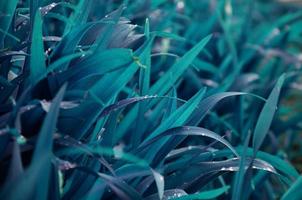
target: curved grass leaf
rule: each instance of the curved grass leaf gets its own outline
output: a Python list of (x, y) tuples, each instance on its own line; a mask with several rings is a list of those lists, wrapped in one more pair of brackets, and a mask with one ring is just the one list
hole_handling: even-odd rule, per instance
[[(165, 173), (171, 174), (166, 177), (166, 185), (174, 188), (181, 187), (185, 189), (194, 191), (193, 187), (196, 187), (197, 189), (209, 184), (209, 181), (213, 181), (219, 176), (228, 172), (235, 172), (239, 170), (240, 161), (238, 157), (237, 158), (233, 158), (225, 160), (219, 161), (204, 161), (200, 162), (198, 161), (194, 162), (190, 162), (189, 161), (187, 165), (183, 165), (182, 168), (178, 167), (175, 168), (175, 171), (163, 171)], [(273, 174), (278, 175), (273, 166), (266, 162), (262, 160), (249, 157), (246, 162), (244, 167), (246, 168), (251, 167), (252, 169), (263, 170), (269, 172)], [(186, 170), (189, 166), (190, 170)]]
[[(201, 167), (200, 171), (203, 175), (203, 173), (221, 172), (225, 171), (227, 172), (231, 172), (238, 171), (240, 166), (240, 158), (236, 157), (236, 158), (229, 159), (221, 161), (202, 162), (194, 164), (197, 165), (195, 166)], [(254, 159), (250, 157), (246, 157), (246, 163), (244, 163), (244, 168), (246, 168), (246, 169), (250, 167), (253, 169), (263, 170), (274, 174), (278, 174), (277, 173), (275, 169), (272, 165), (265, 161), (258, 159)]]
[[(257, 155), (257, 159), (258, 158), (265, 161), (269, 163), (276, 169), (279, 174), (281, 173), (282, 175), (286, 176), (291, 179), (294, 179), (299, 177), (299, 174), (295, 168), (290, 164), (286, 161), (274, 155), (271, 155), (267, 153), (260, 151), (259, 151)], [(223, 150), (221, 151), (216, 151), (214, 154), (214, 158), (222, 158), (231, 154), (230, 150)], [(248, 148), (246, 154), (247, 155), (251, 157), (253, 154), (254, 153), (252, 148)], [(237, 147), (236, 150), (240, 153), (244, 152), (243, 151), (242, 147)], [(290, 180), (289, 184), (291, 182)]]
[(159, 98), (161, 97), (153, 96), (144, 96), (140, 97), (136, 97), (125, 99), (122, 100), (116, 103), (110, 105), (104, 108), (102, 112), (99, 117), (100, 118), (101, 118), (111, 113), (112, 112), (124, 107), (133, 103), (137, 102), (154, 98)]
[(249, 95), (265, 101), (264, 99), (257, 95), (252, 94), (248, 93), (240, 92), (221, 92), (223, 93), (218, 93), (210, 96), (206, 98), (199, 103), (197, 108), (194, 112), (190, 117), (190, 118), (186, 124), (191, 125), (196, 125), (201, 122), (206, 115), (218, 102), (227, 97), (229, 97), (241, 95)]
[(28, 56), (28, 54), (23, 51), (7, 51), (3, 52), (0, 52), (0, 56), (1, 62), (8, 58), (10, 58), (14, 56), (20, 55), (21, 56)]
[(136, 151), (139, 152), (146, 148), (152, 144), (163, 138), (163, 137), (172, 136), (198, 136), (208, 137), (220, 142), (230, 149), (237, 157), (239, 156), (235, 149), (233, 147), (229, 142), (224, 139), (219, 135), (209, 130), (202, 128), (198, 127), (186, 126), (181, 126), (183, 127), (178, 127), (169, 129), (156, 136), (140, 145)]

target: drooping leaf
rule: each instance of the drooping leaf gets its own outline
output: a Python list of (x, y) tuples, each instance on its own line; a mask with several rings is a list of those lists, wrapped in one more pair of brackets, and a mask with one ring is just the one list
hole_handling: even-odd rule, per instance
[(148, 146), (154, 143), (158, 140), (164, 137), (171, 136), (187, 136), (191, 135), (207, 137), (211, 138), (220, 142), (229, 148), (234, 154), (234, 155), (238, 156), (238, 154), (231, 144), (217, 134), (213, 132), (203, 128), (187, 126), (181, 126), (183, 127), (178, 127), (170, 129), (146, 141), (142, 144), (141, 144), (137, 150), (139, 152), (144, 149)]

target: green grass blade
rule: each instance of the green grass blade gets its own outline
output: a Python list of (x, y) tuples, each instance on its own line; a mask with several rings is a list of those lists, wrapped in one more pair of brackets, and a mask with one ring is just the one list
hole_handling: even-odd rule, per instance
[[(150, 86), (151, 63), (151, 48), (147, 48), (146, 53), (145, 60), (141, 61), (144, 63), (145, 67), (141, 67), (140, 69), (139, 80), (139, 92), (140, 96), (148, 94)], [(132, 145), (137, 147), (141, 140), (142, 135), (141, 130), (140, 124), (142, 124), (144, 119), (145, 119), (144, 115), (146, 111), (146, 107), (147, 103), (145, 102), (141, 102), (138, 106), (137, 121), (136, 129), (135, 129), (137, 134), (132, 136)], [(150, 38), (150, 34), (149, 31), (150, 27), (148, 18), (147, 20), (146, 18), (145, 27), (145, 32), (146, 38)]]
[(7, 181), (11, 182), (18, 179), (22, 174), (23, 172), (23, 166), (21, 158), (20, 149), (20, 147), (16, 140), (15, 140), (13, 144), (12, 160), (11, 160), (9, 173), (8, 176)]
[(242, 187), (244, 182), (244, 179), (246, 171), (245, 165), (246, 159), (246, 154), (247, 150), (251, 135), (251, 133), (250, 131), (246, 139), (245, 140), (243, 150), (241, 155), (240, 156), (240, 164), (238, 172), (236, 174), (233, 189), (232, 200), (240, 200), (241, 198), (242, 191)]
[(153, 170), (152, 171), (153, 175), (156, 183), (159, 197), (160, 200), (163, 198), (164, 192), (164, 177), (160, 174), (157, 172)]
[(55, 131), (59, 113), (60, 105), (64, 95), (67, 85), (64, 85), (59, 91), (56, 96), (53, 100), (52, 104), (45, 118), (38, 137), (37, 142), (32, 159), (31, 168), (35, 168), (41, 161), (43, 157), (46, 159), (43, 165), (43, 172), (36, 178), (39, 183), (37, 190), (36, 198), (43, 198), (41, 199), (47, 198), (48, 188), (48, 180), (50, 179), (51, 159), (53, 140), (53, 135)]
[(218, 197), (227, 192), (230, 188), (230, 186), (225, 186), (220, 188), (207, 191), (199, 192), (201, 193), (192, 194), (184, 196), (177, 198), (173, 198), (171, 199), (178, 200), (189, 200), (194, 199), (199, 200), (214, 199)]
[(192, 112), (198, 108), (198, 104), (201, 100), (205, 94), (206, 90), (205, 87), (198, 92), (186, 103), (179, 108), (168, 118), (151, 134), (146, 138), (146, 140), (151, 139), (151, 138), (156, 136), (161, 132), (167, 130), (167, 129), (175, 126), (179, 126), (183, 125), (190, 116)]
[(71, 31), (73, 27), (74, 27), (83, 23), (86, 22), (89, 12), (89, 8), (90, 8), (91, 1), (87, 0), (79, 0), (77, 4), (74, 8), (73, 12), (69, 18), (64, 30), (64, 35), (65, 35)]
[[(187, 120), (190, 116), (192, 112), (196, 109), (198, 104), (201, 101), (207, 89), (203, 88), (190, 99), (190, 100), (175, 111), (165, 120), (141, 143), (143, 144), (148, 140), (159, 135), (160, 133), (165, 131), (170, 128), (183, 125)], [(157, 146), (152, 147), (152, 151), (151, 149), (146, 155), (147, 160), (153, 160), (156, 156), (158, 151), (169, 141), (169, 137), (167, 137), (160, 141)]]
[(43, 38), (42, 29), (42, 21), (41, 14), (38, 10), (38, 12), (36, 12), (33, 29), (32, 37), (30, 61), (30, 78), (31, 84), (34, 84), (38, 82), (40, 78), (45, 78), (42, 76), (44, 76), (46, 72), (46, 68), (44, 52)]
[(270, 94), (266, 102), (263, 107), (258, 119), (254, 132), (253, 139), (253, 143), (254, 153), (255, 155), (261, 146), (269, 129), (274, 116), (276, 110), (281, 88), (285, 79), (285, 74), (284, 74), (278, 79), (277, 83)]
[(187, 126), (183, 126), (181, 127), (177, 127), (169, 129), (164, 132), (149, 140), (140, 145), (137, 150), (139, 152), (141, 151), (150, 145), (153, 144), (164, 137), (171, 136), (194, 136), (192, 135), (199, 136), (208, 137), (220, 142), (230, 149), (237, 157), (239, 156), (237, 152), (234, 148), (229, 142), (224, 139), (219, 135), (209, 130), (203, 128), (197, 127)]
[(192, 125), (196, 125), (204, 119), (204, 118), (211, 109), (220, 101), (225, 98), (234, 96), (243, 95), (247, 95), (247, 93), (239, 92), (221, 92), (223, 93), (218, 93), (210, 96), (204, 99), (198, 104), (197, 108), (191, 116), (187, 123), (187, 124)]
[(300, 176), (289, 189), (282, 197), (281, 200), (297, 200), (302, 199), (302, 195), (301, 191), (302, 185), (302, 176)]
[(196, 57), (200, 52), (206, 45), (210, 40), (212, 36), (213, 35), (209, 35), (204, 38), (190, 50), (181, 58), (162, 76), (150, 89), (150, 94), (164, 95), (173, 85), (184, 72), (190, 65), (194, 60)]
[(10, 0), (8, 1), (0, 1), (0, 11), (1, 15), (0, 20), (0, 26), (3, 31), (3, 32), (0, 33), (0, 48), (3, 48), (4, 42), (4, 41), (6, 34), (3, 34), (9, 31), (8, 30), (11, 24), (14, 14), (18, 1), (19, 0)]
[(45, 118), (41, 129), (39, 135), (37, 142), (37, 145), (34, 152), (32, 160), (33, 163), (38, 162), (41, 157), (45, 156), (50, 155), (52, 147), (52, 140), (54, 132), (55, 132), (57, 119), (59, 114), (60, 104), (63, 98), (67, 85), (64, 85), (59, 91), (56, 96), (53, 100), (48, 112)]
[(59, 112), (60, 105), (66, 88), (65, 84), (60, 90), (54, 99), (51, 106), (49, 111), (46, 116), (43, 123), (37, 142), (29, 168), (23, 173), (13, 182), (9, 182), (7, 186), (4, 188), (2, 196), (8, 199), (47, 199), (49, 184), (51, 165), (52, 148), (53, 140), (53, 134), (55, 130)]
[[(121, 91), (128, 82), (133, 76), (139, 68), (139, 64), (135, 61), (132, 63), (123, 71), (114, 72), (110, 74), (105, 74), (108, 75), (99, 81), (90, 89), (91, 93), (95, 94), (102, 102), (107, 102), (119, 92)], [(144, 60), (144, 56), (145, 57), (148, 50), (151, 46), (153, 42), (153, 38), (150, 38), (140, 50), (142, 51), (139, 56), (139, 60)]]
[(122, 4), (117, 10), (110, 14), (112, 15), (110, 16), (113, 22), (114, 23), (108, 24), (105, 27), (104, 33), (100, 36), (96, 42), (97, 46), (93, 49), (95, 49), (95, 51), (100, 51), (106, 48), (109, 42), (109, 40), (119, 19), (120, 18), (122, 13), (124, 9), (124, 7)]

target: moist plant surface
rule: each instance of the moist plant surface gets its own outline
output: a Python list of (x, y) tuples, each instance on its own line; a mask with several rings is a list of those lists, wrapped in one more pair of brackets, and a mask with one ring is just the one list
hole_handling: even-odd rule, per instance
[(228, 199), (236, 200), (253, 199), (263, 199), (302, 200), (302, 176), (302, 100), (301, 70), (302, 60), (302, 5), (300, 1), (286, 0), (214, 0), (208, 1), (192, 0), (0, 0), (0, 199), (40, 200), (49, 199), (84, 199), (159, 200)]

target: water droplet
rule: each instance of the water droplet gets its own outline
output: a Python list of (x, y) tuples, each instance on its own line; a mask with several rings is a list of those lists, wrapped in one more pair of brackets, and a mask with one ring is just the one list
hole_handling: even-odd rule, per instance
[(176, 6), (178, 10), (182, 10), (183, 9), (185, 5), (183, 1), (178, 1), (177, 4), (177, 6)]

